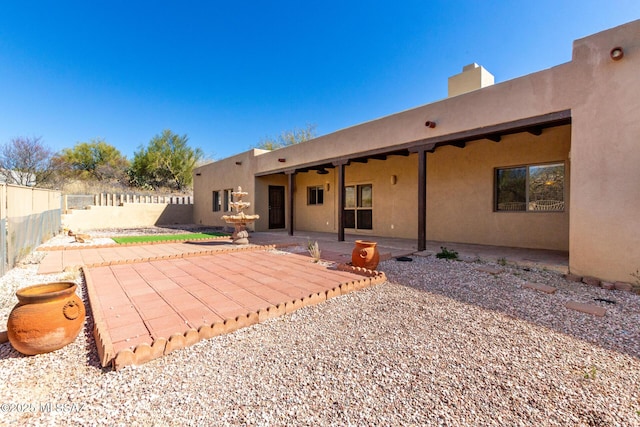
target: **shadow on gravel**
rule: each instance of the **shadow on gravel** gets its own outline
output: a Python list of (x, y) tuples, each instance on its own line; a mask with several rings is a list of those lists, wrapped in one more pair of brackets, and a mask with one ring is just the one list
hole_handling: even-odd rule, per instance
[(215, 240), (207, 241), (209, 240), (197, 241), (186, 241), (184, 242), (185, 244), (201, 246), (222, 246), (229, 245), (231, 244), (231, 240), (230, 240), (224, 239), (226, 240)]
[[(378, 269), (386, 273), (388, 281), (422, 291), (439, 295), (484, 309), (494, 311), (550, 329), (595, 345), (640, 359), (640, 296), (624, 291), (610, 291), (579, 283), (569, 282), (556, 272), (475, 262), (421, 260), (416, 256), (412, 261), (392, 259), (381, 263)], [(607, 311), (604, 318), (568, 309), (565, 305), (570, 300), (605, 307)], [(558, 288), (554, 294), (546, 294), (521, 286), (526, 282), (537, 282)], [(488, 266), (502, 270), (499, 274), (480, 272), (478, 268)], [(399, 269), (408, 264), (412, 266), (412, 277), (407, 279), (408, 275), (401, 273)], [(448, 262), (447, 273), (443, 275), (441, 266), (430, 268), (434, 262)]]
[(86, 314), (84, 326), (81, 332), (84, 335), (86, 344), (85, 348), (86, 354), (86, 361), (89, 366), (102, 370), (104, 372), (108, 372), (112, 370), (111, 366), (102, 367), (97, 349), (95, 338), (93, 334), (94, 326), (94, 320), (91, 305), (88, 296), (88, 292), (86, 284), (86, 280), (83, 279), (79, 285), (82, 289), (82, 299), (85, 306)]
[(11, 346), (10, 342), (6, 342), (0, 345), (0, 359), (2, 360), (7, 359), (11, 359), (29, 357), (20, 353)]

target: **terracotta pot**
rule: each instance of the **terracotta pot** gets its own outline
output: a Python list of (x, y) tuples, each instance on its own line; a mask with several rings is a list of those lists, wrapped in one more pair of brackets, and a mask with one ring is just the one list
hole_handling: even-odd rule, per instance
[(19, 301), (10, 313), (7, 325), (8, 338), (14, 348), (23, 354), (31, 355), (49, 352), (59, 349), (74, 341), (82, 328), (85, 316), (85, 308), (83, 303), (75, 293), (77, 285), (72, 282), (56, 282), (52, 283), (31, 286), (20, 289), (15, 293)]
[(352, 266), (361, 267), (373, 270), (376, 268), (379, 262), (379, 253), (377, 247), (377, 242), (361, 240), (355, 240), (355, 246), (352, 252)]

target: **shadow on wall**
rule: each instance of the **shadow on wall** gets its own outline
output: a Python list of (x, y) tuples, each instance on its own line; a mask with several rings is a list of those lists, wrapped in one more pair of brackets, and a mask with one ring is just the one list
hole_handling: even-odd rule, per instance
[(154, 225), (163, 225), (186, 224), (191, 224), (193, 221), (193, 205), (177, 204), (168, 204), (162, 211)]
[(193, 223), (193, 204), (172, 204), (156, 203), (144, 204), (134, 203), (126, 204), (119, 206), (92, 206), (88, 209), (73, 210), (63, 216), (62, 221), (64, 227), (77, 231), (85, 231), (109, 228), (123, 228), (146, 227), (162, 225), (189, 224)]

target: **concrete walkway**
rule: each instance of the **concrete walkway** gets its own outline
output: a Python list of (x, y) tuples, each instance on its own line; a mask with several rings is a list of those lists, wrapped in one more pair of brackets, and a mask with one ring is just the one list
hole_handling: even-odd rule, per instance
[[(457, 251), (462, 258), (473, 258), (494, 262), (502, 260), (514, 264), (548, 269), (568, 274), (569, 252), (444, 242), (427, 241), (427, 250), (417, 253), (417, 240), (371, 236), (346, 235), (343, 242), (337, 241), (337, 233), (297, 232), (292, 237), (282, 230), (274, 232), (256, 232), (251, 234), (249, 247), (264, 245), (273, 245), (277, 247), (287, 247), (298, 246), (298, 250), (305, 255), (307, 243), (317, 241), (321, 250), (323, 259), (343, 263), (350, 262), (355, 240), (375, 240), (382, 259), (415, 254), (424, 256), (435, 255), (443, 247)], [(50, 251), (40, 264), (38, 272), (43, 274), (60, 272), (76, 266), (90, 266), (107, 265), (124, 261), (137, 262), (162, 257), (181, 257), (215, 253), (238, 247), (231, 244), (231, 239), (216, 239), (218, 240), (138, 245), (118, 245), (111, 247), (80, 246), (58, 251)]]
[(275, 232), (258, 232), (252, 234), (251, 241), (257, 244), (296, 244), (306, 247), (307, 243), (317, 241), (322, 252), (323, 258), (343, 262), (350, 262), (355, 240), (371, 240), (377, 242), (382, 259), (415, 254), (425, 256), (434, 255), (441, 251), (441, 247), (457, 251), (461, 258), (478, 259), (495, 262), (504, 260), (509, 263), (523, 266), (543, 268), (568, 274), (569, 256), (568, 252), (536, 249), (517, 248), (459, 243), (432, 241), (427, 241), (426, 250), (422, 252), (417, 252), (417, 240), (383, 237), (378, 236), (346, 235), (344, 242), (339, 242), (337, 234), (331, 233), (305, 232), (295, 232), (293, 237), (282, 231)]

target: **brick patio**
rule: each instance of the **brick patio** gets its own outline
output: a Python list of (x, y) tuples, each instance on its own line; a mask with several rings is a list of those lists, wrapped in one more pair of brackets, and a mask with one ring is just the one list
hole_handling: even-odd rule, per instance
[(314, 262), (309, 256), (272, 250), (271, 246), (234, 246), (226, 240), (194, 244), (185, 242), (147, 245), (96, 247), (49, 250), (39, 267), (39, 274), (51, 273), (81, 266), (85, 276), (94, 323), (94, 332), (102, 366), (113, 365), (115, 369), (143, 363), (200, 341), (288, 313), (305, 306), (319, 303), (327, 299), (386, 280), (384, 274), (340, 265)]

